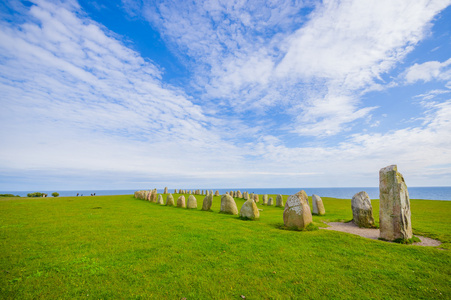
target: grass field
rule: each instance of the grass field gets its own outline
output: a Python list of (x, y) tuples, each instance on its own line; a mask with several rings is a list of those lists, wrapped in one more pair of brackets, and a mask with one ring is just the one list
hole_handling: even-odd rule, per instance
[[(214, 197), (213, 212), (200, 211), (203, 196), (197, 196), (199, 209), (193, 210), (163, 206), (136, 199), (129, 195), (117, 196), (38, 198), (4, 198), (0, 202), (0, 299), (57, 299), (64, 298), (111, 299), (242, 299), (241, 295), (249, 299), (451, 299), (451, 202), (443, 201), (411, 200), (414, 233), (439, 239), (444, 243), (438, 248), (403, 245), (367, 239), (349, 234), (325, 230), (302, 232), (281, 230), (283, 208), (261, 206), (260, 221), (244, 221), (235, 216), (219, 214), (220, 197)], [(313, 218), (315, 224), (320, 225), (322, 221), (350, 220), (352, 216), (350, 200), (323, 198), (327, 215)], [(373, 202), (375, 220), (378, 220), (378, 200)], [(238, 209), (244, 200), (237, 199)]]

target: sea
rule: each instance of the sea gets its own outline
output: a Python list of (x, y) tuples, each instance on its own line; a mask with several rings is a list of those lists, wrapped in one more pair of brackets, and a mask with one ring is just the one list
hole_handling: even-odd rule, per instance
[[(249, 193), (264, 194), (273, 194), (292, 195), (303, 189), (309, 195), (315, 194), (321, 197), (330, 197), (344, 199), (350, 199), (357, 193), (361, 191), (366, 191), (371, 199), (379, 199), (379, 187), (345, 187), (343, 188), (225, 188), (221, 189), (209, 188), (186, 188), (186, 190), (193, 190), (197, 189), (204, 190), (218, 190), (221, 195), (228, 191), (235, 191), (240, 190), (241, 192), (248, 191)], [(143, 190), (146, 188), (139, 188), (141, 189), (119, 190), (69, 190), (35, 191), (0, 191), (0, 194), (12, 194), (26, 197), (28, 193), (32, 193), (36, 192), (47, 193), (49, 197), (54, 192), (58, 192), (60, 196), (75, 196), (79, 195), (88, 196), (94, 195), (98, 196), (103, 195), (123, 195), (132, 194), (138, 190)], [(440, 200), (451, 201), (451, 186), (445, 187), (412, 187), (408, 188), (410, 199)], [(163, 193), (163, 189), (156, 189), (159, 193)], [(174, 189), (169, 189), (169, 192), (174, 192)]]

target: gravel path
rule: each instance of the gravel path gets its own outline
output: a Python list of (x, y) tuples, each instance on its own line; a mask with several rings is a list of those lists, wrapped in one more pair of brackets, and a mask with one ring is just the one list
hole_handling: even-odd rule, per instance
[[(331, 227), (326, 227), (322, 229), (324, 229), (337, 231), (349, 233), (353, 234), (372, 239), (378, 239), (380, 235), (380, 230), (376, 229), (360, 228), (352, 222), (345, 223), (339, 222), (331, 222), (326, 224)], [(413, 245), (426, 246), (438, 246), (442, 243), (440, 241), (425, 237), (416, 235), (422, 241), (417, 243), (413, 243)]]

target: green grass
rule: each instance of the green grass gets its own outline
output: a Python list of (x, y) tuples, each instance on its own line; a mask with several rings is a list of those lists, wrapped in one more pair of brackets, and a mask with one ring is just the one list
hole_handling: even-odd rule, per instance
[[(242, 294), (248, 299), (354, 299), (358, 298), (379, 299), (451, 299), (451, 259), (450, 250), (450, 222), (451, 202), (418, 200), (411, 200), (413, 229), (415, 233), (440, 239), (444, 244), (439, 248), (395, 244), (327, 230), (293, 231), (281, 230), (283, 208), (260, 206), (260, 221), (243, 221), (238, 217), (219, 213), (220, 197), (214, 197), (212, 212), (201, 211), (203, 196), (197, 196), (199, 209), (193, 210), (162, 206), (125, 195), (117, 196), (39, 198), (3, 198), (0, 203), (0, 299), (49, 299), (66, 298), (111, 299), (239, 299)], [(323, 221), (349, 221), (352, 217), (350, 200), (323, 198), (326, 216), (313, 216), (314, 224), (319, 227)], [(378, 221), (378, 200), (373, 202), (374, 220)], [(239, 209), (245, 200), (236, 200)]]

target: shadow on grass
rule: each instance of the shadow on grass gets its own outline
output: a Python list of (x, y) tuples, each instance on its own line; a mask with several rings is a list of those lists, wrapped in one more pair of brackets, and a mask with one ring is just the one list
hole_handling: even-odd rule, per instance
[(283, 223), (273, 223), (269, 225), (277, 229), (291, 231), (314, 231), (319, 230), (319, 227), (312, 223), (311, 223), (304, 228), (298, 229), (300, 228), (292, 227), (288, 227)]

